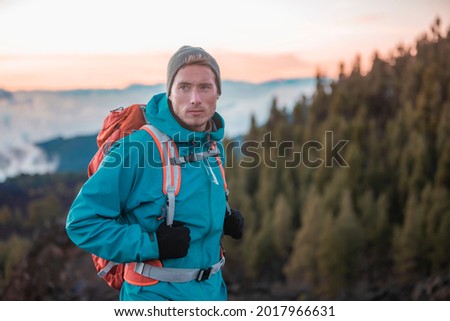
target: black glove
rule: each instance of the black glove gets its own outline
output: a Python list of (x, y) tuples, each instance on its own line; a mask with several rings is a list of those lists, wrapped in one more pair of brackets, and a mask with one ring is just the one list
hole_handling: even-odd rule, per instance
[(165, 223), (160, 224), (156, 232), (157, 239), (158, 243), (159, 253), (159, 259), (180, 258), (186, 256), (190, 245), (190, 229), (182, 225), (180, 222), (174, 221), (173, 226), (169, 226)]
[(244, 224), (244, 218), (241, 213), (237, 210), (231, 209), (231, 212), (226, 211), (224, 223), (224, 233), (225, 235), (229, 235), (233, 238), (235, 239), (239, 239), (242, 237)]

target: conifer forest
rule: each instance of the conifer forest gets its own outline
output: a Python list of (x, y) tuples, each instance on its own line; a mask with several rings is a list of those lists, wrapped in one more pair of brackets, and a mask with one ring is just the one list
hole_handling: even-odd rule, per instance
[[(226, 171), (231, 205), (241, 211), (245, 217), (244, 238), (238, 241), (227, 238), (223, 240), (227, 261), (223, 273), (228, 284), (230, 300), (450, 300), (450, 28), (443, 28), (438, 17), (415, 43), (398, 45), (387, 58), (373, 53), (371, 70), (362, 73), (360, 57), (356, 56), (352, 66), (340, 65), (340, 77), (330, 80), (325, 73), (318, 71), (316, 89), (312, 97), (302, 97), (291, 111), (278, 103), (277, 97), (273, 97), (269, 119), (261, 125), (252, 117), (250, 130), (242, 137), (227, 138), (224, 142), (227, 155)], [(97, 277), (89, 254), (75, 247), (65, 233), (65, 219), (70, 205), (86, 177), (86, 172), (15, 177), (0, 184), (0, 300), (117, 300), (118, 294)]]

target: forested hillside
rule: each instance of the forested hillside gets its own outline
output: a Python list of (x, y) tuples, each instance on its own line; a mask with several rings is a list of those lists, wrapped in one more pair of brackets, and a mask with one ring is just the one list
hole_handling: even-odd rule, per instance
[[(321, 84), (321, 74), (317, 79), (317, 89), (312, 101), (299, 101), (292, 115), (285, 113), (275, 99), (269, 121), (262, 128), (253, 125), (245, 140), (243, 156), (233, 152), (233, 169), (228, 171), (232, 202), (246, 214), (246, 233), (242, 244), (228, 245), (234, 263), (245, 277), (263, 283), (287, 280), (300, 297), (326, 299), (370, 299), (378, 297), (412, 298), (415, 283), (428, 278), (437, 284), (446, 284), (446, 289), (435, 296), (450, 298), (450, 79), (450, 34), (442, 35), (438, 19), (428, 34), (424, 35), (412, 47), (398, 46), (390, 58), (383, 60), (375, 53), (371, 71), (366, 75), (361, 75), (358, 57), (348, 72), (344, 65), (339, 79), (328, 88)], [(429, 288), (423, 293), (414, 293), (416, 298), (433, 296)]]
[[(378, 300), (450, 300), (450, 29), (443, 31), (437, 18), (431, 29), (410, 46), (398, 46), (387, 59), (374, 54), (372, 70), (362, 75), (358, 56), (352, 66), (341, 66), (341, 75), (331, 85), (321, 82), (326, 75), (318, 74), (316, 91), (311, 99), (304, 97), (290, 114), (274, 98), (269, 119), (261, 126), (253, 119), (249, 132), (240, 140), (224, 142), (227, 148), (227, 174), (231, 204), (245, 215), (246, 224), (243, 241), (224, 239), (227, 261), (224, 274), (229, 284), (230, 299), (249, 300)], [(76, 248), (65, 236), (64, 223), (68, 208), (86, 176), (82, 173), (71, 175), (23, 176), (0, 184), (0, 298), (14, 300), (64, 300), (113, 299), (118, 297), (97, 279), (89, 254)]]

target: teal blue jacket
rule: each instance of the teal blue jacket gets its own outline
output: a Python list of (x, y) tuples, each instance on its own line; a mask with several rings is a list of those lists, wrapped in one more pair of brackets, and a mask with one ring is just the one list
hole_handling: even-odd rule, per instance
[[(167, 197), (162, 192), (163, 173), (160, 154), (151, 135), (144, 130), (138, 130), (114, 144), (95, 174), (88, 179), (79, 192), (70, 209), (67, 217), (66, 230), (69, 237), (79, 247), (96, 255), (115, 262), (140, 262), (146, 260), (159, 258), (159, 251), (155, 232), (160, 224), (165, 224), (161, 218), (164, 214)], [(181, 222), (190, 229), (191, 241), (187, 256), (177, 259), (162, 260), (163, 266), (177, 268), (207, 268), (220, 261), (220, 251), (226, 205), (223, 177), (215, 158), (211, 157), (206, 160), (181, 164), (181, 184), (179, 193), (176, 198), (174, 219)], [(192, 132), (182, 127), (173, 116), (169, 107), (166, 94), (160, 94), (153, 97), (147, 105), (146, 115), (149, 122), (172, 138), (175, 142), (181, 156), (206, 150), (211, 140), (217, 142), (221, 152), (222, 161), (224, 164), (223, 147), (221, 141), (224, 136), (224, 122), (221, 116), (217, 113), (212, 117), (217, 129), (210, 132)], [(172, 283), (162, 282), (149, 286), (136, 286), (125, 282), (120, 293), (120, 300), (227, 300), (227, 292), (221, 271), (203, 282), (193, 281), (182, 283)]]

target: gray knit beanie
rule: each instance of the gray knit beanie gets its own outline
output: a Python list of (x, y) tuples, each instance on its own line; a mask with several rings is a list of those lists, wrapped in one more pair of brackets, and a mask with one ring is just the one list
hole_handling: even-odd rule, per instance
[(215, 59), (208, 53), (203, 49), (199, 47), (195, 47), (184, 45), (170, 58), (167, 69), (167, 83), (166, 81), (167, 96), (169, 96), (174, 79), (178, 71), (183, 67), (188, 64), (188, 58), (191, 56), (202, 58), (206, 58), (206, 62), (210, 67), (214, 73), (216, 78), (216, 83), (218, 90), (219, 96), (221, 93), (221, 85), (220, 70), (218, 65)]

